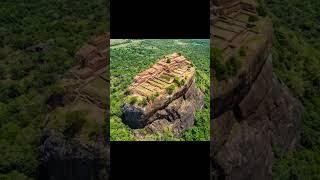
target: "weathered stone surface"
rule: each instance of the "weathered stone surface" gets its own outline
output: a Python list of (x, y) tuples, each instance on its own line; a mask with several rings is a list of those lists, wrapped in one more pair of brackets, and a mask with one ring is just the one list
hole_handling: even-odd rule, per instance
[[(163, 132), (165, 128), (173, 132), (176, 136), (180, 136), (183, 131), (191, 127), (194, 123), (195, 113), (196, 109), (202, 108), (204, 101), (204, 95), (200, 90), (196, 88), (195, 81), (195, 69), (191, 63), (184, 57), (177, 53), (174, 53), (161, 60), (150, 68), (140, 73), (136, 76), (132, 85), (128, 88), (129, 92), (128, 98), (135, 97), (138, 102), (134, 103), (125, 103), (122, 108), (123, 116), (123, 122), (133, 128), (144, 128), (149, 132)], [(171, 86), (175, 87), (172, 92), (168, 92), (167, 88)], [(141, 104), (142, 100), (145, 100), (145, 104)], [(155, 98), (151, 100), (152, 95)], [(165, 79), (163, 75), (167, 76)]]
[[(173, 132), (175, 136), (179, 137), (183, 131), (190, 128), (194, 125), (195, 111), (203, 107), (204, 101), (204, 96), (202, 92), (196, 88), (194, 84), (192, 84), (185, 95), (171, 102), (165, 109), (157, 111), (154, 115), (149, 118), (150, 123), (146, 128), (150, 129), (154, 132), (162, 132), (165, 127), (167, 127)], [(163, 126), (163, 124), (159, 125), (159, 121), (163, 121), (167, 122), (168, 126)]]
[(134, 106), (131, 106), (127, 104), (126, 104), (122, 107), (123, 115), (123, 122), (129, 126), (133, 128), (143, 128), (146, 124), (145, 117), (144, 119), (144, 114), (142, 109), (135, 108)]
[[(239, 19), (241, 17), (245, 17), (244, 14), (255, 15), (255, 11), (256, 3), (250, 5), (250, 1), (242, 1), (238, 0), (230, 1), (223, 1), (213, 0), (211, 24), (213, 26), (212, 41), (212, 46), (222, 50), (224, 59), (238, 53), (240, 47), (246, 47), (247, 51), (246, 56), (241, 58), (242, 62), (242, 66), (235, 76), (224, 80), (218, 81), (215, 77), (214, 66), (213, 71), (212, 91), (213, 97), (211, 100), (212, 107), (211, 111), (214, 112), (214, 116), (211, 132), (212, 137), (211, 148), (211, 155), (212, 163), (211, 175), (213, 179), (272, 179), (272, 167), (274, 160), (274, 154), (273, 149), (276, 148), (282, 152), (295, 148), (299, 143), (303, 106), (298, 100), (290, 95), (288, 88), (278, 80), (273, 73), (272, 66), (271, 45), (272, 47), (272, 25), (267, 18), (259, 17), (259, 20), (253, 25), (259, 28), (248, 28), (247, 24), (249, 23), (247, 18)], [(248, 39), (260, 39), (253, 43)], [(241, 42), (236, 40), (241, 38)]]
[(85, 146), (81, 143), (74, 139), (66, 139), (63, 134), (57, 132), (48, 130), (43, 132), (41, 141), (40, 152), (41, 161), (40, 170), (40, 179), (60, 180), (63, 179), (68, 180), (75, 179), (79, 180), (96, 179), (109, 179), (110, 172), (109, 171), (110, 167), (109, 156), (110, 152), (109, 145), (107, 147), (102, 143), (98, 143), (91, 145)]
[(76, 52), (75, 57), (78, 63), (78, 65), (73, 68), (72, 68), (70, 72), (74, 74), (77, 77), (82, 79), (86, 79), (90, 77), (96, 73), (98, 71), (105, 68), (107, 65), (108, 60), (109, 56), (109, 40), (110, 36), (107, 32), (105, 34), (95, 37), (88, 41), (90, 42), (85, 44)]
[(234, 109), (224, 113), (217, 117), (213, 120), (212, 137), (212, 147), (214, 160), (224, 170), (223, 175), (228, 179), (233, 179), (237, 177), (237, 179), (271, 179), (271, 171), (274, 155), (272, 151), (272, 147), (276, 147), (283, 152), (296, 147), (299, 141), (299, 135), (301, 127), (301, 121), (303, 109), (301, 103), (294, 98), (288, 93), (288, 89), (277, 80), (270, 70), (271, 62), (269, 59), (256, 80), (246, 97), (238, 104), (234, 104)]
[[(47, 115), (44, 121), (44, 127), (41, 134), (40, 151), (40, 173), (41, 179), (60, 180), (71, 180), (75, 179), (84, 180), (88, 179), (105, 180), (109, 179), (109, 159), (109, 152), (108, 135), (106, 131), (109, 125), (105, 123), (106, 119), (108, 98), (108, 92), (109, 80), (107, 77), (109, 54), (108, 48), (102, 48), (109, 46), (109, 41), (99, 36), (90, 41), (91, 45), (97, 54), (94, 55), (106, 57), (103, 62), (95, 61), (93, 56), (88, 59), (89, 55), (84, 52), (77, 54), (76, 59), (83, 55), (86, 61), (85, 67), (82, 67), (78, 64), (69, 70), (58, 84), (64, 88), (64, 95), (55, 95), (50, 97), (47, 104), (51, 106), (51, 110)], [(60, 125), (54, 123), (56, 112), (62, 113), (76, 111), (87, 112), (86, 117), (87, 123), (97, 125), (95, 128), (94, 138), (92, 139), (88, 133), (88, 127), (83, 127), (71, 137), (71, 135), (63, 134)], [(82, 77), (80, 72), (85, 69), (89, 69), (89, 74), (84, 73)], [(91, 63), (97, 63), (97, 66), (90, 64)], [(106, 34), (102, 37), (108, 37)]]

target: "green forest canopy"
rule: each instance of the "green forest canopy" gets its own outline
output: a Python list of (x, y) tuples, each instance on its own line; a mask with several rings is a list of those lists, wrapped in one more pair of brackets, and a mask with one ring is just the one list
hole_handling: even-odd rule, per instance
[[(93, 35), (108, 31), (109, 26), (108, 7), (107, 1), (101, 0), (92, 1), (82, 0), (28, 0), (28, 2), (20, 0), (15, 1), (7, 0), (0, 1), (0, 155), (0, 179), (15, 179), (20, 180), (36, 178), (39, 163), (38, 156), (38, 150), (40, 134), (40, 129), (44, 116), (48, 109), (46, 102), (49, 96), (57, 92), (59, 88), (55, 87), (55, 81), (59, 79), (67, 69), (74, 64), (74, 53), (87, 39)], [(34, 45), (44, 47), (43, 50), (35, 51), (29, 49)]]
[(295, 151), (292, 151), (284, 155), (276, 154), (278, 158), (273, 169), (274, 175), (274, 179), (319, 179), (320, 165), (320, 86), (320, 9), (320, 1), (316, 0), (260, 0), (260, 4), (264, 7), (272, 18), (274, 26), (275, 38), (274, 37), (273, 60), (276, 73), (280, 79), (284, 81), (292, 91), (296, 97), (300, 99), (305, 107), (305, 111), (303, 121), (303, 129), (301, 139), (301, 143), (302, 147)]

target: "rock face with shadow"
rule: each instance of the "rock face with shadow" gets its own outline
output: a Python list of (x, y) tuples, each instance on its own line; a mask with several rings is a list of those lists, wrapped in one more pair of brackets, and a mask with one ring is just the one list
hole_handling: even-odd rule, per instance
[[(221, 56), (219, 60), (222, 64), (235, 59), (239, 60), (241, 65), (236, 72), (228, 76), (220, 76), (216, 70), (217, 67), (213, 67), (212, 74), (212, 95), (211, 104), (213, 115), (211, 133), (211, 175), (212, 179), (272, 179), (272, 167), (275, 156), (275, 152), (282, 153), (295, 148), (299, 145), (303, 107), (299, 101), (290, 94), (289, 89), (276, 76), (273, 72), (271, 51), (272, 43), (272, 24), (268, 18), (259, 16), (255, 10), (256, 8), (254, 1), (213, 1), (211, 5), (212, 47), (218, 49), (219, 53), (211, 56)], [(215, 61), (218, 58), (212, 57)]]
[(108, 180), (110, 173), (110, 156), (109, 134), (106, 132), (109, 128), (109, 122), (106, 118), (109, 113), (108, 108), (108, 88), (110, 83), (108, 73), (109, 61), (109, 34), (105, 34), (94, 37), (77, 52), (75, 57), (78, 63), (68, 71), (62, 79), (56, 85), (62, 89), (57, 95), (53, 95), (49, 98), (47, 103), (50, 108), (50, 112), (46, 115), (43, 126), (39, 150), (40, 168), (39, 179), (58, 180)]
[(161, 133), (168, 130), (172, 132), (177, 137), (181, 136), (182, 132), (194, 125), (195, 113), (197, 109), (201, 109), (204, 103), (204, 94), (196, 87), (195, 80), (195, 69), (194, 65), (179, 53), (173, 53), (162, 58), (158, 62), (148, 69), (139, 73), (134, 79), (134, 81), (128, 88), (126, 100), (122, 107), (122, 116), (123, 122), (133, 129), (142, 129), (146, 130), (145, 134), (135, 131), (138, 138), (148, 134), (157, 133)]
[(60, 179), (69, 180), (89, 180), (87, 179), (102, 180), (109, 179), (110, 171), (109, 172), (110, 166), (109, 158), (110, 150), (109, 145), (102, 142), (98, 142), (94, 144), (85, 145), (77, 140), (68, 138), (61, 133), (54, 131), (47, 130), (43, 132), (41, 141), (40, 152), (41, 161), (42, 163), (40, 167), (40, 179), (57, 180), (62, 180)]

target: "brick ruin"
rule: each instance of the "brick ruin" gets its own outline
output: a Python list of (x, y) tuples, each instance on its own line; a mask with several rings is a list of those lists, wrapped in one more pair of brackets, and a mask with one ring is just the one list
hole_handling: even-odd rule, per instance
[(62, 84), (66, 90), (65, 100), (67, 104), (73, 103), (76, 104), (78, 100), (80, 100), (94, 105), (102, 109), (105, 109), (107, 105), (106, 100), (107, 95), (98, 91), (102, 91), (99, 84), (103, 84), (106, 88), (108, 85), (108, 81), (107, 70), (109, 59), (109, 34), (106, 33), (92, 38), (79, 49), (75, 55), (75, 59), (78, 63), (68, 71), (65, 76), (61, 81)]
[(90, 40), (84, 45), (79, 49), (75, 55), (76, 60), (78, 64), (76, 66), (73, 70), (75, 74), (81, 78), (81, 79), (85, 79), (91, 76), (95, 72), (101, 69), (107, 65), (108, 59), (108, 44), (105, 42), (109, 41), (109, 36), (108, 34), (104, 34), (95, 37)]
[[(140, 129), (144, 128), (149, 133), (163, 132), (165, 128), (168, 129), (179, 137), (183, 131), (193, 126), (196, 109), (201, 109), (204, 103), (204, 94), (195, 86), (195, 73), (196, 71), (194, 65), (179, 53), (175, 53), (166, 56), (158, 61), (148, 69), (136, 75), (132, 83), (128, 88), (127, 101), (123, 104), (122, 109), (123, 116), (122, 117), (123, 122), (133, 129)], [(138, 131), (133, 131), (138, 139), (143, 138), (146, 134), (142, 134)], [(129, 99), (136, 98), (134, 102)]]
[(224, 16), (223, 15), (227, 16), (231, 14), (237, 13), (243, 9), (253, 12), (255, 12), (256, 6), (257, 6), (254, 0), (216, 0), (211, 3), (211, 14), (220, 15)]
[[(210, 55), (220, 57), (214, 57), (216, 67), (211, 68), (211, 95), (211, 112), (214, 116), (211, 120), (211, 179), (272, 179), (272, 168), (275, 156), (273, 148), (277, 146), (278, 152), (284, 152), (296, 148), (298, 145), (301, 129), (301, 120), (303, 112), (303, 108), (300, 102), (290, 94), (289, 89), (278, 79), (273, 71), (272, 62), (272, 42), (273, 36), (272, 23), (265, 13), (261, 13), (255, 1), (249, 0), (211, 0), (211, 46), (215, 53)], [(217, 61), (223, 65), (232, 66), (226, 63), (236, 59), (241, 63), (241, 67), (237, 68), (235, 73), (219, 79), (216, 73)], [(219, 73), (226, 71), (226, 68), (221, 68)]]
[(223, 54), (226, 59), (230, 57), (238, 51), (240, 47), (245, 46), (249, 40), (255, 37), (259, 34), (258, 29), (254, 28), (256, 26), (253, 22), (249, 22), (249, 16), (257, 17), (256, 8), (256, 2), (249, 0), (242, 0), (244, 1), (236, 0), (231, 0), (227, 1), (223, 0), (216, 0), (211, 3), (211, 39), (212, 39), (211, 43), (217, 48), (223, 51)]
[(177, 53), (173, 53), (160, 60), (150, 68), (142, 72), (135, 76), (134, 81), (129, 88), (130, 94), (141, 97), (146, 97), (158, 92), (160, 95), (165, 93), (165, 88), (173, 84), (174, 78), (183, 79), (186, 81), (192, 77), (194, 73), (194, 69), (189, 61), (183, 56)]
[[(60, 81), (56, 82), (58, 86), (63, 87), (64, 92), (62, 97), (63, 101), (60, 105), (51, 109), (45, 117), (41, 137), (40, 153), (41, 163), (41, 168), (44, 168), (46, 172), (54, 167), (59, 167), (64, 170), (57, 174), (57, 171), (50, 171), (50, 177), (56, 175), (57, 179), (63, 179), (68, 177), (64, 174), (86, 168), (96, 169), (98, 170), (85, 172), (85, 177), (90, 173), (90, 177), (99, 177), (103, 179), (108, 165), (104, 162), (108, 162), (110, 149), (108, 143), (108, 135), (106, 131), (108, 123), (106, 117), (107, 112), (109, 79), (108, 73), (109, 59), (109, 34), (104, 34), (91, 39), (83, 46), (79, 50), (75, 55), (76, 65), (67, 71)], [(81, 128), (77, 127), (76, 131), (71, 134), (66, 134), (66, 121), (68, 112), (83, 112), (86, 120)], [(75, 178), (74, 173), (71, 173), (71, 177)], [(81, 166), (73, 166), (76, 164), (81, 164)], [(84, 161), (89, 163), (83, 163)]]

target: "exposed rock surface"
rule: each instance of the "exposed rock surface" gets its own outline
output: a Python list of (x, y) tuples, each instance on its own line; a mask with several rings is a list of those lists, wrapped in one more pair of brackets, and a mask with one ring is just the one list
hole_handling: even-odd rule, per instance
[[(184, 57), (177, 53), (175, 53), (160, 60), (150, 68), (140, 73), (135, 77), (133, 82), (128, 89), (128, 101), (122, 106), (123, 118), (123, 122), (127, 124), (132, 128), (144, 128), (151, 133), (164, 131), (166, 128), (173, 132), (176, 136), (180, 136), (183, 131), (191, 127), (194, 123), (195, 113), (196, 109), (202, 108), (204, 101), (204, 95), (195, 85), (195, 69), (192, 64)], [(136, 102), (132, 102), (132, 98), (135, 98)]]
[(256, 3), (250, 5), (250, 1), (242, 1), (238, 0), (228, 1), (223, 1), (213, 0), (211, 10), (212, 42), (212, 46), (221, 50), (225, 59), (237, 54), (241, 47), (246, 49), (246, 55), (241, 58), (242, 64), (236, 75), (224, 80), (217, 81), (213, 66), (213, 74), (212, 89), (213, 99), (211, 99), (212, 109), (211, 109), (214, 114), (211, 131), (212, 138), (211, 147), (211, 174), (212, 179), (272, 179), (272, 166), (274, 159), (274, 149), (284, 152), (297, 146), (299, 141), (303, 108), (300, 102), (291, 96), (287, 87), (277, 79), (277, 77), (273, 74), (271, 50), (272, 42), (272, 25), (268, 18), (261, 17), (254, 23), (248, 21), (249, 16), (256, 16), (255, 9)]
[[(59, 96), (55, 97), (56, 95), (50, 98), (48, 104), (52, 106), (52, 111), (48, 113), (45, 120), (41, 138), (40, 155), (41, 164), (40, 167), (40, 179), (61, 180), (72, 180), (76, 179), (81, 180), (93, 179), (98, 180), (105, 180), (109, 179), (110, 170), (109, 161), (109, 149), (107, 129), (106, 120), (107, 110), (109, 80), (107, 75), (108, 69), (108, 61), (109, 53), (108, 49), (109, 43), (109, 35), (104, 35), (95, 37), (82, 47), (76, 55), (77, 65), (69, 70), (58, 84), (63, 86), (64, 92), (63, 97)], [(65, 133), (63, 125), (65, 117), (60, 115), (72, 111), (86, 112), (86, 123), (76, 133), (71, 136)], [(81, 72), (86, 69), (90, 71), (84, 76)], [(88, 46), (92, 47), (90, 51), (84, 51)], [(94, 133), (90, 135), (89, 130)]]
[(94, 144), (88, 145), (84, 145), (80, 142), (75, 139), (70, 139), (66, 138), (63, 134), (55, 131), (49, 130), (43, 131), (41, 142), (40, 153), (41, 161), (43, 162), (40, 167), (40, 179), (61, 180), (61, 179), (68, 180), (86, 180), (90, 179), (101, 180), (109, 179), (109, 173), (110, 163), (109, 159), (110, 149), (108, 144), (107, 146), (100, 142)]

